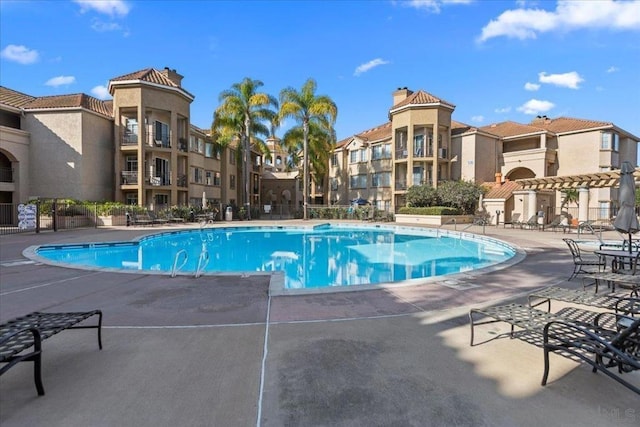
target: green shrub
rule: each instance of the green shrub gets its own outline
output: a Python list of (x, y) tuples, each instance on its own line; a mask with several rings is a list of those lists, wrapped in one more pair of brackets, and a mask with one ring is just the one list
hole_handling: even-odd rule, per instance
[(461, 213), (459, 209), (443, 206), (433, 206), (429, 207), (400, 207), (398, 214), (419, 215), (460, 215)]

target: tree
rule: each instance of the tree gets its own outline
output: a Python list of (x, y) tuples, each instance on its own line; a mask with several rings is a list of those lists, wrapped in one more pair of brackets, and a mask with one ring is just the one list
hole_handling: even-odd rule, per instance
[(290, 87), (282, 90), (280, 94), (280, 105), (279, 116), (280, 120), (287, 118), (293, 118), (299, 126), (290, 129), (283, 140), (294, 145), (294, 135), (302, 136), (303, 164), (303, 219), (308, 219), (307, 209), (309, 189), (309, 160), (311, 155), (315, 161), (314, 166), (319, 174), (321, 159), (330, 151), (335, 139), (335, 132), (333, 128), (337, 117), (337, 106), (327, 95), (315, 95), (317, 84), (313, 79), (308, 79), (303, 85), (300, 91)]
[(241, 146), (238, 147), (242, 157), (243, 183), (243, 203), (247, 211), (250, 212), (250, 174), (251, 144), (255, 145), (265, 154), (266, 146), (258, 136), (270, 136), (270, 129), (265, 123), (273, 123), (278, 103), (276, 97), (257, 91), (264, 84), (260, 81), (247, 78), (238, 83), (234, 83), (231, 88), (220, 93), (219, 98), (221, 105), (215, 110), (212, 131), (219, 145), (227, 145), (234, 139), (241, 142)]

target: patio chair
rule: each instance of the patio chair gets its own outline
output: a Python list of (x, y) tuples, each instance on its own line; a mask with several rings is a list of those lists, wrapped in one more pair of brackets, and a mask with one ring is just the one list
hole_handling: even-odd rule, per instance
[(600, 316), (596, 318), (593, 326), (578, 324), (560, 320), (552, 320), (544, 327), (543, 334), (544, 362), (544, 371), (542, 381), (543, 386), (547, 384), (549, 369), (549, 353), (553, 352), (562, 356), (583, 361), (591, 365), (593, 373), (600, 371), (640, 395), (640, 388), (623, 379), (622, 374), (640, 369), (640, 318), (635, 319), (631, 317), (609, 313), (601, 313), (601, 316), (615, 316), (618, 331), (599, 327)]
[(521, 227), (520, 216), (522, 215), (519, 213), (513, 213), (509, 222), (505, 222), (504, 224), (510, 224), (512, 229), (516, 225)]
[(532, 215), (526, 222), (521, 224), (521, 228), (525, 228), (526, 227), (529, 229), (534, 229), (534, 228), (538, 229), (540, 228), (540, 224), (538, 222), (538, 216), (536, 215)]
[[(572, 280), (577, 275), (583, 273), (593, 273), (602, 271), (605, 267), (605, 261), (602, 257), (583, 255), (574, 239), (566, 238), (562, 238), (568, 246), (573, 259), (574, 269), (568, 280)], [(585, 267), (598, 267), (595, 269), (585, 269)]]
[(561, 215), (558, 215), (548, 224), (544, 226), (543, 225), (543, 229), (550, 229), (555, 232), (557, 228), (558, 229), (562, 229), (564, 234), (565, 233), (570, 230), (570, 226), (568, 220), (565, 216)]

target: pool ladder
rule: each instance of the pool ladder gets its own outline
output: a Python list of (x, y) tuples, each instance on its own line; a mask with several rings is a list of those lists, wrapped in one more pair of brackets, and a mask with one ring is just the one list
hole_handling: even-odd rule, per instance
[[(181, 270), (183, 268), (187, 261), (188, 257), (187, 251), (183, 249), (179, 251), (178, 251), (175, 256), (172, 270), (171, 275), (172, 278), (176, 276), (177, 272)], [(181, 263), (178, 265), (179, 261), (182, 257), (183, 258)]]
[[(186, 250), (183, 249), (176, 253), (171, 274), (171, 277), (174, 278), (177, 274), (186, 264), (188, 259), (188, 255)], [(199, 278), (208, 264), (209, 260), (209, 254), (207, 250), (203, 249), (199, 257), (197, 269), (194, 277)]]
[(199, 257), (198, 264), (196, 272), (194, 276), (195, 278), (199, 278), (206, 267), (209, 261), (209, 254), (207, 250), (203, 249)]

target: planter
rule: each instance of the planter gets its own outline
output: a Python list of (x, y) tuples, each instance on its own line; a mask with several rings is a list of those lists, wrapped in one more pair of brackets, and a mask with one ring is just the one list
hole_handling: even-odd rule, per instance
[(395, 222), (402, 224), (416, 224), (438, 226), (448, 223), (453, 224), (455, 219), (455, 224), (468, 224), (473, 222), (473, 215), (421, 215), (399, 214), (395, 214)]
[(97, 223), (98, 226), (126, 226), (126, 215), (110, 215), (108, 216), (98, 216)]

